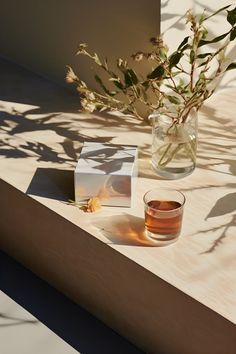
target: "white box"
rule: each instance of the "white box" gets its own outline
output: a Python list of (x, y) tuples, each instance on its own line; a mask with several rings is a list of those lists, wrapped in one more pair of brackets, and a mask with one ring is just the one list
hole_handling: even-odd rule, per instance
[(85, 142), (82, 149), (81, 154), (74, 173), (75, 193), (75, 201), (78, 202), (85, 201), (92, 197), (99, 197), (102, 205), (130, 207), (131, 205), (135, 179), (137, 176), (137, 146), (119, 145), (115, 145), (92, 142)]

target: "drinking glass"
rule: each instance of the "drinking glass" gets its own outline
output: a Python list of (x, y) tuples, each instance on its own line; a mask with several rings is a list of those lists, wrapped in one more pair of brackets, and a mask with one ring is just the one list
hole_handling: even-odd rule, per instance
[(173, 242), (177, 240), (180, 234), (182, 225), (183, 212), (185, 201), (185, 196), (181, 192), (174, 190), (168, 189), (156, 188), (152, 189), (145, 193), (144, 197), (145, 225), (146, 235), (151, 238), (157, 241), (161, 245), (165, 245)]

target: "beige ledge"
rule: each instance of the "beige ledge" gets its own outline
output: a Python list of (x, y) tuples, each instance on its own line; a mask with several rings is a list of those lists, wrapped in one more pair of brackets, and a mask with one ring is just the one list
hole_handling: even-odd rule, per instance
[[(199, 139), (197, 167), (192, 175), (177, 181), (166, 181), (158, 179), (152, 171), (149, 164), (150, 128), (130, 118), (102, 115), (87, 115), (78, 113), (78, 98), (63, 89), (2, 61), (1, 68), (5, 75), (1, 105), (0, 136), (0, 193), (1, 197), (0, 242), (2, 249), (17, 259), (148, 353), (189, 354), (234, 354), (236, 345), (236, 190), (235, 99), (236, 89), (230, 89), (219, 92), (205, 106), (199, 115)], [(139, 144), (139, 175), (133, 208), (112, 208), (104, 207), (97, 213), (87, 214), (77, 208), (67, 204), (68, 199), (73, 198), (73, 172), (83, 141), (99, 141), (124, 144)], [(183, 191), (187, 199), (181, 238), (173, 245), (161, 248), (149, 243), (143, 235), (143, 212), (142, 197), (145, 191), (156, 186), (174, 188)]]

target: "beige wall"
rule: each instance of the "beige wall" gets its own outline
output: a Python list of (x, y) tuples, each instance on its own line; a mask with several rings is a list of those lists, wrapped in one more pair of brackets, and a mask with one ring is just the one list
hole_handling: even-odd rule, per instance
[[(72, 65), (78, 71), (82, 78), (94, 86), (90, 69), (92, 64), (86, 59), (75, 57), (76, 50), (80, 42), (88, 42), (90, 47), (100, 54), (109, 57), (112, 63), (119, 56), (129, 58), (130, 54), (138, 50), (149, 50), (148, 39), (159, 32), (160, 20), (160, 1), (156, 0), (67, 0), (1, 0), (0, 15), (0, 55), (18, 63), (34, 71), (59, 83), (64, 83), (65, 69), (66, 64)], [(173, 0), (162, 0), (161, 5), (161, 29), (170, 48), (183, 36), (183, 25), (177, 20), (188, 8), (193, 7), (198, 10), (204, 6), (215, 9), (228, 4), (227, 0), (201, 0), (197, 2), (190, 0), (177, 1)], [(233, 75), (231, 71), (223, 81), (223, 85), (234, 84)], [(219, 26), (212, 21), (213, 30)], [(236, 56), (235, 50), (231, 51), (230, 56)]]
[(1, 55), (10, 59), (42, 75), (60, 83), (64, 83), (65, 69), (67, 63), (78, 69), (84, 79), (88, 80), (88, 72), (91, 64), (81, 58), (75, 58), (75, 53), (80, 42), (87, 42), (94, 50), (107, 56), (112, 59), (118, 56), (128, 57), (137, 50), (147, 48), (149, 38), (156, 35), (159, 31), (159, 1), (152, 0), (70, 0), (1, 0), (0, 23), (0, 31)]

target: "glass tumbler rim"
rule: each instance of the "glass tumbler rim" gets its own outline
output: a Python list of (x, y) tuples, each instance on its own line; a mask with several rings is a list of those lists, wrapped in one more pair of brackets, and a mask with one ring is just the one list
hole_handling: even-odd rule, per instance
[(156, 211), (156, 209), (148, 205), (146, 201), (145, 200), (145, 196), (146, 198), (147, 194), (153, 191), (163, 191), (172, 192), (176, 192), (183, 197), (183, 201), (179, 207), (171, 210), (161, 210), (160, 212), (166, 213), (170, 213), (174, 211), (175, 209), (175, 211), (180, 209), (183, 208), (184, 205), (186, 201), (186, 198), (184, 194), (180, 191), (175, 189), (167, 188), (160, 188), (156, 187), (158, 188), (153, 188), (149, 190), (146, 192), (145, 193), (143, 197), (143, 201), (144, 203), (148, 208), (153, 210)]

